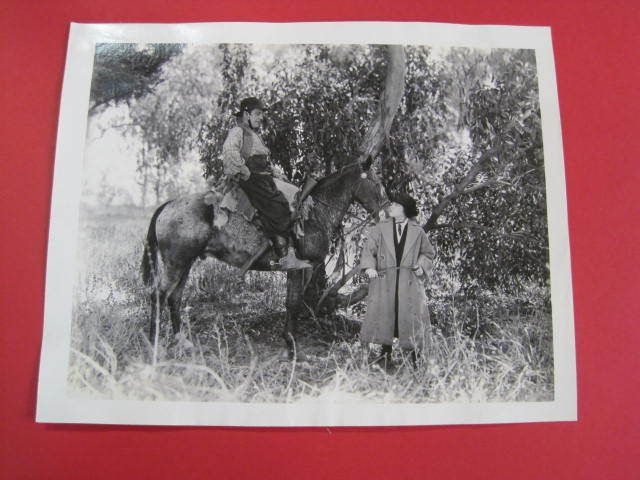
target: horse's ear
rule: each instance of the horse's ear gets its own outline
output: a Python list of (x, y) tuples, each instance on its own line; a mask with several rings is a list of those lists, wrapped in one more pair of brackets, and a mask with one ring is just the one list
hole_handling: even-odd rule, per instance
[(366, 172), (367, 171), (370, 169), (373, 162), (373, 157), (370, 155), (368, 155), (366, 159), (361, 164), (362, 169)]

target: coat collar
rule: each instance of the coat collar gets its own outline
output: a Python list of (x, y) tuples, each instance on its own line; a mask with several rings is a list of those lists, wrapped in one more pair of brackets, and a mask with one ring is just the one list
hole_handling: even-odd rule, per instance
[[(414, 220), (409, 219), (406, 226), (407, 232), (407, 236), (405, 241), (405, 245), (401, 262), (411, 249), (413, 245), (417, 240), (420, 234), (421, 228)], [(394, 223), (392, 219), (390, 220), (386, 220), (380, 223), (382, 236), (389, 250), (395, 255), (394, 232), (393, 227)]]
[(380, 223), (382, 235), (383, 238), (389, 251), (393, 252), (395, 257), (395, 251), (393, 225), (393, 220), (386, 220)]

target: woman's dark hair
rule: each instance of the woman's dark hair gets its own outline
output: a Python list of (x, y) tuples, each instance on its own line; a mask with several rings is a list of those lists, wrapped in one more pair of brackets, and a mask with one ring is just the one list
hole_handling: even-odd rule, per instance
[(405, 216), (409, 218), (413, 218), (418, 216), (419, 212), (416, 200), (408, 194), (401, 193), (392, 196), (389, 201), (402, 205), (404, 210)]

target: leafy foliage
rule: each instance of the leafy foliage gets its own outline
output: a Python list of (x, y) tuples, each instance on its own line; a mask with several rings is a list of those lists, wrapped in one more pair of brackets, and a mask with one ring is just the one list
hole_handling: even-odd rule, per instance
[[(233, 100), (225, 96), (223, 104), (228, 107), (227, 114), (221, 119), (214, 119), (204, 127), (201, 146), (201, 158), (207, 174), (216, 174), (221, 170), (216, 164), (226, 133), (235, 120), (232, 115), (243, 97), (256, 95), (269, 107), (268, 120), (264, 127), (263, 135), (272, 152), (273, 161), (279, 164), (291, 180), (299, 181), (307, 174), (326, 175), (357, 157), (357, 149), (368, 120), (373, 114), (384, 74), (383, 53), (380, 47), (353, 47), (318, 45), (291, 46), (275, 49), (271, 52), (244, 52), (238, 61), (244, 64), (233, 69), (237, 74), (236, 78), (225, 78), (226, 85), (233, 85), (238, 94)], [(242, 47), (224, 45), (225, 49)]]
[[(418, 196), (425, 216), (426, 226), (438, 248), (439, 259), (456, 271), (463, 289), (468, 293), (484, 288), (499, 288), (514, 291), (531, 282), (544, 285), (548, 280), (545, 186), (535, 57), (534, 52), (525, 50), (499, 50), (485, 51), (455, 48), (433, 52), (430, 48), (410, 46), (405, 48), (407, 59), (405, 94), (387, 143), (380, 156), (384, 181), (389, 192), (403, 190)], [(345, 46), (306, 45), (276, 48), (268, 53), (243, 50), (242, 68), (235, 68), (225, 81), (239, 94), (234, 103), (226, 96), (225, 103), (232, 112), (242, 96), (259, 96), (270, 107), (269, 121), (263, 132), (274, 159), (292, 180), (299, 182), (306, 173), (324, 175), (354, 158), (368, 122), (374, 114), (384, 77), (384, 50), (375, 46)], [(227, 129), (234, 119), (228, 115), (205, 126), (206, 135), (200, 139), (201, 159), (208, 174), (216, 174), (220, 169), (213, 168)]]
[(472, 141), (468, 150), (455, 154), (463, 154), (444, 176), (444, 185), (457, 185), (462, 176), (475, 165), (482, 165), (479, 173), (460, 193), (444, 212), (439, 223), (432, 217), (428, 226), (434, 229), (433, 237), (438, 245), (441, 258), (459, 262), (460, 279), (467, 292), (483, 288), (500, 288), (514, 292), (532, 282), (545, 286), (548, 281), (548, 249), (544, 168), (535, 57), (533, 51), (521, 50), (497, 50), (474, 59), (474, 63), (483, 65), (484, 76), (469, 89), (461, 125)]
[[(532, 285), (545, 286), (548, 282), (548, 250), (544, 166), (535, 55), (531, 50), (406, 47), (405, 93), (387, 142), (379, 156), (383, 180), (389, 194), (401, 190), (417, 196), (423, 213), (422, 220), (437, 249), (439, 263), (464, 293), (480, 294), (484, 288), (514, 293)], [(105, 67), (115, 75), (116, 66), (128, 72), (110, 88), (117, 92), (131, 92), (131, 118), (146, 146), (139, 162), (139, 174), (154, 183), (157, 200), (172, 193), (171, 178), (182, 162), (197, 152), (206, 178), (221, 176), (220, 149), (242, 98), (257, 95), (270, 109), (262, 132), (273, 158), (291, 180), (299, 183), (308, 174), (324, 176), (356, 158), (367, 127), (376, 112), (385, 77), (385, 47), (368, 45), (304, 45), (260, 46), (224, 44), (198, 48), (156, 45), (141, 51), (131, 44), (118, 53), (105, 46), (97, 55), (96, 92), (108, 89), (98, 87), (107, 77)], [(443, 276), (433, 281), (441, 286), (447, 284)], [(357, 233), (351, 236), (353, 243), (361, 240)], [(346, 230), (355, 222), (348, 220)]]
[(201, 126), (219, 112), (215, 99), (222, 93), (222, 72), (211, 69), (211, 65), (219, 65), (221, 55), (217, 48), (209, 46), (188, 46), (178, 55), (172, 58), (163, 65), (161, 71), (161, 82), (151, 91), (140, 98), (131, 101), (129, 113), (132, 128), (136, 131), (143, 144), (143, 149), (138, 158), (137, 171), (143, 191), (147, 188), (154, 188), (156, 203), (164, 197), (180, 194), (176, 172), (181, 172), (181, 166), (192, 152)]
[(218, 157), (226, 134), (233, 124), (234, 120), (230, 113), (238, 108), (239, 89), (242, 83), (238, 80), (243, 78), (248, 64), (249, 49), (243, 45), (220, 44), (217, 48), (220, 54), (219, 70), (221, 74), (222, 87), (216, 101), (219, 114), (212, 117), (206, 124), (202, 125), (198, 133), (198, 144), (205, 177), (219, 178), (222, 174), (222, 165)]
[(182, 51), (183, 46), (179, 44), (150, 44), (142, 46), (135, 44), (121, 44), (105, 43), (96, 45), (94, 60), (93, 74), (90, 93), (90, 113), (102, 106), (112, 103), (117, 103), (140, 97), (145, 94), (150, 92), (160, 79), (160, 72), (161, 66), (174, 56)]

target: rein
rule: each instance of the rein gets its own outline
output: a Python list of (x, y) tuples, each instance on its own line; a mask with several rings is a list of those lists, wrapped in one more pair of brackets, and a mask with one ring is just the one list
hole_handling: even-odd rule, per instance
[[(354, 192), (353, 191), (353, 196), (357, 196), (357, 195), (362, 187), (363, 182), (366, 181), (371, 182), (375, 184), (375, 182), (368, 177), (362, 178), (362, 176), (359, 180)], [(313, 197), (315, 202), (316, 201), (330, 208), (335, 208), (336, 206), (317, 197)], [(388, 199), (380, 205), (379, 210), (383, 209), (391, 203)], [(341, 168), (339, 171), (341, 174), (349, 165)], [(367, 216), (372, 216), (369, 212)], [(312, 190), (311, 194), (314, 192)]]

